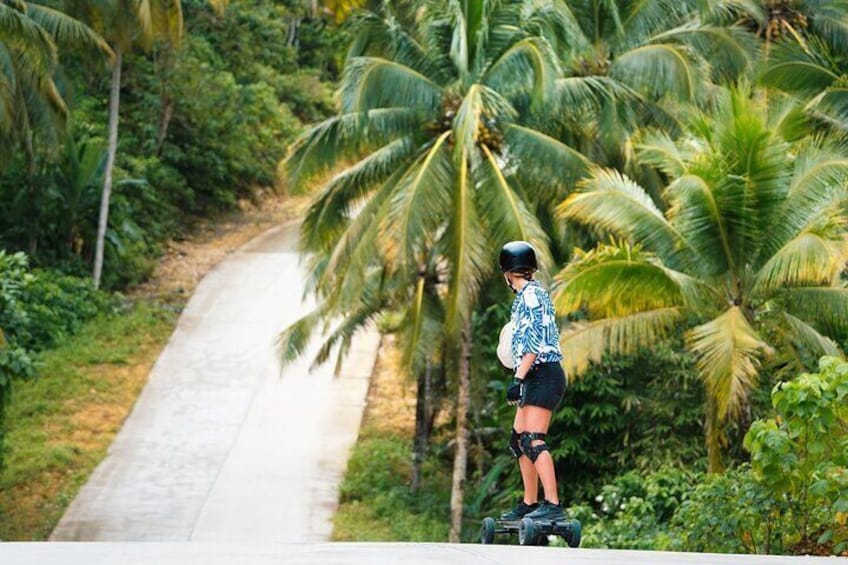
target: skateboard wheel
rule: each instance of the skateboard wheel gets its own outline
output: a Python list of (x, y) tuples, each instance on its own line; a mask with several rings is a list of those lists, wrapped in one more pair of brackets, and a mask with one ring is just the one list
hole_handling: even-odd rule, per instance
[(572, 520), (570, 524), (570, 533), (567, 540), (568, 546), (574, 548), (579, 547), (581, 539), (581, 535), (582, 531), (581, 523), (577, 520)]
[(519, 527), (519, 545), (533, 545), (536, 540), (536, 531), (532, 519), (526, 517), (521, 520)]
[(482, 520), (481, 532), (480, 536), (482, 544), (492, 544), (494, 540), (495, 532), (495, 523), (494, 519), (490, 517), (487, 517)]

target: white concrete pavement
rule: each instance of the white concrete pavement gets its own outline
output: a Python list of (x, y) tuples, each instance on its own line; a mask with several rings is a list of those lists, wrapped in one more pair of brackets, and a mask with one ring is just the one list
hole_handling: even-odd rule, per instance
[(544, 547), (530, 547), (469, 544), (401, 543), (288, 543), (284, 544), (250, 543), (18, 543), (0, 545), (0, 562), (4, 565), (218, 565), (349, 565), (427, 565), (440, 564), (463, 565), (514, 565), (525, 563), (536, 565), (626, 565), (652, 564), (663, 565), (836, 565), (848, 562), (845, 558), (782, 556), (750, 556), (637, 551), (593, 550)]
[[(358, 336), (339, 379), (332, 376), (332, 363), (308, 375), (308, 357), (279, 372), (274, 343), (279, 331), (311, 309), (312, 303), (302, 303), (304, 279), (296, 251), (297, 225), (291, 224), (268, 231), (221, 262), (201, 281), (180, 318), (174, 333), (154, 366), (149, 381), (104, 459), (75, 499), (51, 536), (51, 541), (138, 541), (297, 542), (326, 540), (331, 532), (330, 520), (337, 503), (337, 488), (359, 427), (379, 338), (374, 330)], [(105, 544), (99, 552), (124, 551)], [(178, 551), (175, 546), (162, 545), (162, 552)]]

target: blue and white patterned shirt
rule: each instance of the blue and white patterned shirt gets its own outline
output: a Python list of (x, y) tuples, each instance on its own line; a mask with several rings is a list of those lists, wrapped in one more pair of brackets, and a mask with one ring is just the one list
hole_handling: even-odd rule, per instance
[(511, 311), (511, 321), (513, 326), (512, 349), (513, 369), (518, 367), (524, 355), (528, 353), (536, 353), (537, 357), (534, 364), (561, 361), (563, 357), (559, 346), (559, 333), (554, 308), (548, 292), (536, 280), (530, 280), (517, 295), (513, 303)]

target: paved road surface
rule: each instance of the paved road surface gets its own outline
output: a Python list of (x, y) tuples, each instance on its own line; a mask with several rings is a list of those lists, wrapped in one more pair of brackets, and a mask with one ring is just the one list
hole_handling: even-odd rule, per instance
[(256, 543), (252, 544), (161, 543), (113, 544), (54, 544), (0, 544), (0, 562), (4, 565), (216, 565), (398, 565), (430, 565), (439, 564), (462, 565), (517, 565), (528, 563), (535, 565), (763, 565), (840, 565), (848, 562), (842, 558), (826, 558), (754, 556), (602, 550), (506, 546), (484, 546), (477, 544), (323, 543), (279, 544)]
[(306, 360), (279, 372), (272, 344), (278, 332), (312, 307), (300, 302), (304, 292), (295, 246), (297, 228), (290, 224), (267, 232), (223, 261), (201, 281), (179, 321), (178, 326), (153, 369), (148, 384), (103, 461), (76, 498), (53, 533), (51, 541), (225, 541), (297, 542), (326, 540), (348, 451), (356, 438), (378, 341), (375, 331), (359, 336), (340, 379), (332, 377), (332, 364), (308, 375)]

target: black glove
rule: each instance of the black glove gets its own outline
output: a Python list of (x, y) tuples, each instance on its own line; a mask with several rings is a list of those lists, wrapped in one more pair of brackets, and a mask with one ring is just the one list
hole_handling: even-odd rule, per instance
[(506, 391), (506, 397), (508, 404), (513, 405), (517, 404), (520, 406), (524, 406), (525, 387), (524, 380), (514, 377), (512, 383)]

